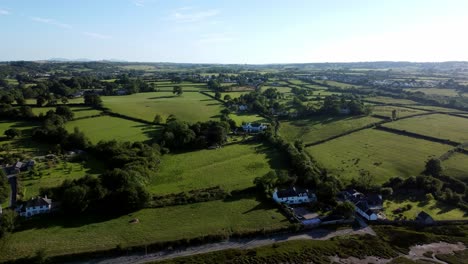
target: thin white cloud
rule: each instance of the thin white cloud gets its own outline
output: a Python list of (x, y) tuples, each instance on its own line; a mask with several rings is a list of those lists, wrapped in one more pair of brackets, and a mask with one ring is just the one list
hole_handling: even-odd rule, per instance
[(36, 17), (30, 17), (31, 20), (37, 22), (42, 23), (59, 27), (68, 29), (72, 28), (72, 26), (68, 24), (59, 22), (53, 19), (48, 18)]
[(11, 13), (9, 11), (4, 9), (0, 9), (0, 15), (8, 15)]
[(146, 0), (134, 0), (134, 2), (133, 2), (136, 6), (140, 7), (144, 7), (145, 1)]
[(92, 32), (83, 32), (84, 35), (94, 38), (99, 39), (110, 39), (111, 37), (112, 36), (108, 35)]
[(190, 9), (181, 10), (179, 9), (172, 14), (170, 18), (172, 20), (183, 23), (193, 22), (197, 22), (208, 19), (209, 18), (217, 16), (220, 13), (219, 10), (214, 10), (216, 9), (211, 10), (201, 11), (191, 12), (187, 12), (187, 10), (192, 10)]

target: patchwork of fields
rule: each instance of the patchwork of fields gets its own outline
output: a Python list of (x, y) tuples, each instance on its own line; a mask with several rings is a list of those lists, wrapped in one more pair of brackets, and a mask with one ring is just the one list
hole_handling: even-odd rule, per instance
[(440, 114), (434, 114), (432, 115), (426, 115), (397, 121), (385, 124), (388, 127), (433, 137), (441, 139), (447, 139), (461, 143), (468, 141), (468, 118), (463, 118)]
[(306, 148), (308, 152), (331, 173), (340, 177), (340, 178), (349, 180), (358, 176), (361, 171), (369, 171), (371, 175), (375, 176), (376, 183), (384, 183), (388, 178), (397, 176), (406, 177), (419, 175), (424, 169), (426, 160), (432, 157), (438, 157), (453, 148), (450, 146), (423, 140), (372, 129), (367, 129), (318, 145)]
[(309, 119), (289, 121), (287, 122), (281, 122), (280, 129), (280, 135), (289, 141), (293, 141), (299, 139), (306, 143), (311, 143), (326, 139), (340, 134), (350, 130), (357, 129), (373, 123), (379, 122), (382, 119), (367, 116), (363, 117), (350, 117), (346, 118), (318, 117)]

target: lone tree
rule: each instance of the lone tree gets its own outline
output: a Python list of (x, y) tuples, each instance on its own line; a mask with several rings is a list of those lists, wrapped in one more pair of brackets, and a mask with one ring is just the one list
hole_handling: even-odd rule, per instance
[(5, 136), (7, 136), (7, 138), (12, 139), (21, 135), (21, 131), (17, 129), (13, 128), (6, 130), (4, 133)]
[(232, 100), (232, 97), (228, 94), (227, 93), (224, 97), (224, 101), (228, 101)]
[(160, 114), (156, 114), (153, 121), (155, 124), (161, 124), (163, 121), (163, 119), (161, 115)]
[(424, 174), (433, 176), (435, 177), (440, 176), (443, 170), (440, 159), (432, 158), (426, 162)]
[(173, 89), (173, 94), (175, 94), (179, 96), (183, 94), (183, 90), (181, 86), (174, 86)]
[(215, 98), (219, 100), (221, 97), (221, 93), (219, 92), (215, 92)]
[(86, 94), (84, 97), (84, 102), (85, 104), (94, 106), (101, 107), (102, 105), (102, 100), (99, 95), (95, 94)]

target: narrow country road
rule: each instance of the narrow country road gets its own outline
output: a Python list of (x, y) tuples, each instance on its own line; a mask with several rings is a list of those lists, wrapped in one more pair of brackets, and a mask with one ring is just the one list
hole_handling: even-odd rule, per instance
[(354, 230), (350, 228), (334, 231), (323, 229), (317, 229), (295, 233), (280, 234), (271, 236), (251, 239), (232, 239), (227, 241), (216, 243), (207, 244), (199, 246), (189, 247), (182, 250), (170, 250), (162, 251), (145, 255), (144, 254), (124, 256), (120, 257), (101, 259), (96, 259), (84, 262), (72, 262), (78, 264), (108, 264), (112, 263), (123, 264), (127, 264), (146, 263), (152, 261), (156, 261), (211, 252), (229, 249), (248, 249), (286, 241), (299, 240), (326, 240), (337, 236), (354, 235), (362, 235), (366, 234), (375, 235), (375, 233), (369, 226), (364, 228)]

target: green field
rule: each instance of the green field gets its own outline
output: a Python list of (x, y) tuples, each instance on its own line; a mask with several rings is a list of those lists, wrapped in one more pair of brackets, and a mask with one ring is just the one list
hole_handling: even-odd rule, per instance
[(424, 105), (416, 105), (418, 106), (413, 106), (420, 109), (432, 111), (445, 112), (447, 113), (452, 112), (460, 112), (460, 110), (455, 109), (451, 108), (447, 108), (434, 106)]
[(26, 200), (32, 197), (39, 195), (39, 191), (41, 187), (55, 187), (60, 185), (65, 180), (77, 179), (87, 175), (97, 175), (103, 172), (102, 164), (95, 160), (91, 160), (82, 164), (78, 163), (69, 162), (65, 164), (62, 161), (49, 168), (48, 164), (45, 162), (38, 162), (35, 167), (38, 172), (42, 174), (42, 176), (36, 176), (30, 177), (26, 172), (21, 179), (21, 184), (23, 191), (23, 200)]
[(250, 122), (255, 122), (268, 123), (269, 121), (265, 119), (265, 118), (261, 116), (256, 114), (244, 113), (232, 113), (228, 115), (230, 116), (229, 117), (236, 122), (237, 126), (241, 126), (243, 122), (249, 123)]
[(443, 161), (442, 163), (444, 170), (444, 174), (457, 178), (467, 183), (468, 183), (468, 155), (459, 153), (457, 153), (453, 155), (448, 159)]
[(153, 180), (149, 187), (150, 192), (160, 195), (216, 186), (220, 186), (227, 191), (244, 189), (253, 186), (253, 180), (257, 177), (262, 176), (272, 169), (278, 169), (283, 167), (283, 162), (278, 152), (265, 147), (260, 144), (241, 144), (243, 143), (222, 147), (221, 149), (203, 150), (178, 154), (171, 154), (164, 156), (161, 161), (162, 165), (157, 175)]
[[(32, 129), (40, 125), (40, 123), (23, 121), (0, 121), (0, 144), (10, 144), (12, 152), (24, 152), (28, 153), (32, 155), (37, 155), (44, 154), (47, 150), (49, 146), (45, 144), (36, 142), (30, 138)], [(11, 128), (15, 128), (21, 131), (21, 136), (13, 139), (9, 139), (4, 136), (4, 131)]]
[(287, 140), (292, 142), (297, 139), (301, 140), (305, 143), (311, 143), (331, 137), (342, 133), (351, 130), (363, 127), (369, 124), (381, 121), (381, 119), (366, 116), (364, 117), (345, 117), (341, 118), (327, 117), (317, 117), (309, 119), (298, 120), (283, 122), (280, 125), (280, 135)]
[(174, 86), (181, 86), (184, 91), (189, 91), (198, 90), (196, 91), (203, 90), (208, 90), (206, 83), (194, 83), (188, 82), (176, 83), (172, 83), (169, 81), (159, 81), (157, 82), (151, 82), (156, 84), (156, 89), (158, 89), (161, 91), (172, 92)]
[(78, 127), (94, 144), (101, 140), (108, 140), (137, 141), (145, 141), (154, 137), (159, 129), (157, 127), (120, 118), (108, 116), (97, 117), (84, 119), (73, 121), (66, 123), (66, 128), (69, 132), (73, 132), (74, 128)]
[(156, 114), (160, 114), (165, 120), (170, 114), (174, 114), (178, 119), (191, 122), (204, 121), (211, 119), (218, 119), (221, 111), (223, 107), (221, 103), (209, 97), (197, 92), (187, 92), (180, 96), (173, 95), (172, 92), (155, 92), (151, 93), (142, 93), (125, 96), (112, 96), (102, 97), (104, 106), (117, 113), (150, 121), (153, 121)]
[(453, 141), (462, 143), (468, 141), (468, 119), (452, 116), (441, 114), (434, 114), (432, 115), (419, 116), (384, 124), (388, 127), (398, 129), (442, 139), (448, 139)]
[[(245, 198), (237, 201), (217, 201), (194, 204), (153, 209), (146, 209), (127, 215), (110, 220), (102, 219), (91, 219), (87, 215), (72, 219), (60, 219), (60, 217), (52, 217), (37, 221), (32, 228), (16, 232), (0, 241), (0, 262), (7, 260), (34, 255), (37, 250), (44, 249), (48, 256), (109, 249), (113, 249), (118, 245), (125, 247), (136, 245), (141, 245), (163, 241), (170, 241), (185, 238), (190, 238), (212, 234), (228, 234), (232, 232), (242, 232), (262, 229), (266, 230), (288, 226), (289, 222), (276, 208), (252, 199)], [(132, 224), (128, 222), (136, 217), (140, 223)], [(43, 238), (39, 244), (38, 238)]]
[[(92, 116), (98, 115), (102, 112), (101, 111), (94, 109), (90, 107), (70, 107), (74, 114), (74, 118), (78, 118)], [(32, 108), (32, 110), (35, 115), (39, 115), (40, 113), (45, 114), (49, 111), (51, 110), (55, 111), (56, 107), (35, 107), (37, 108)]]
[(392, 116), (392, 112), (393, 110), (397, 110), (397, 117), (401, 117), (410, 116), (422, 113), (425, 113), (426, 111), (411, 109), (402, 107), (392, 106), (376, 105), (372, 107), (372, 114), (375, 114), (389, 117), (390, 119)]
[[(245, 92), (222, 92), (221, 94), (221, 98), (219, 99), (224, 100), (224, 96), (227, 95), (231, 96), (232, 99), (237, 98), (238, 98), (242, 95), (250, 93), (251, 92), (247, 92), (243, 91)], [(215, 96), (215, 93), (213, 92), (209, 92), (207, 93), (213, 96)]]
[(416, 102), (411, 100), (405, 99), (397, 99), (389, 97), (375, 96), (377, 97), (370, 97), (366, 98), (366, 100), (379, 103), (393, 104), (408, 105), (416, 105), (420, 104)]
[(454, 89), (450, 89), (434, 88), (421, 88), (413, 89), (415, 88), (411, 88), (409, 89), (404, 89), (405, 91), (414, 92), (422, 92), (427, 95), (439, 95), (453, 97), (457, 97), (459, 96), (458, 92)]
[(361, 170), (369, 171), (371, 175), (374, 175), (377, 183), (384, 183), (388, 178), (398, 176), (406, 177), (419, 175), (424, 169), (426, 160), (431, 157), (438, 157), (452, 148), (451, 146), (394, 134), (372, 129), (367, 129), (318, 145), (307, 148), (308, 152), (331, 173), (345, 179), (356, 178)]
[(392, 211), (399, 208), (402, 208), (409, 204), (413, 207), (410, 210), (400, 213), (409, 220), (414, 220), (419, 212), (424, 211), (433, 217), (434, 220), (468, 220), (468, 215), (461, 210), (455, 207), (439, 202), (435, 200), (425, 201), (425, 197), (422, 197), (422, 200), (407, 199), (389, 200), (384, 201), (384, 212), (388, 219), (392, 220), (396, 218), (399, 214), (395, 215)]
[(315, 80), (315, 82), (320, 83), (326, 85), (328, 85), (341, 88), (343, 89), (356, 88), (362, 88), (363, 86), (358, 85), (354, 85), (340, 82), (327, 80)]

